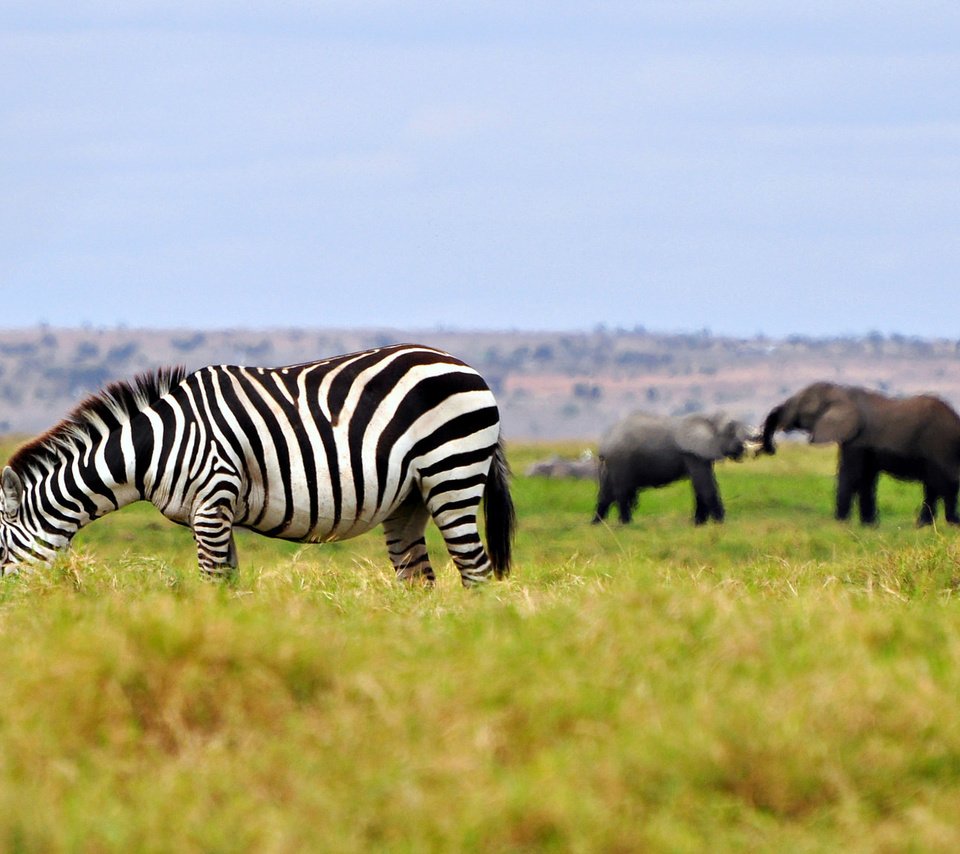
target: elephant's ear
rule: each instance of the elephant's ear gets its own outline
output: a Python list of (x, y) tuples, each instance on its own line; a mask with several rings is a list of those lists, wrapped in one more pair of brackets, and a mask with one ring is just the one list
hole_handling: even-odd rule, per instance
[(813, 426), (811, 433), (811, 443), (842, 443), (848, 441), (856, 436), (861, 427), (859, 412), (853, 404), (845, 399), (831, 403), (820, 415)]
[(679, 426), (676, 433), (676, 442), (681, 452), (692, 455), (708, 461), (715, 461), (723, 458), (722, 448), (716, 425), (708, 419), (700, 417), (686, 418)]

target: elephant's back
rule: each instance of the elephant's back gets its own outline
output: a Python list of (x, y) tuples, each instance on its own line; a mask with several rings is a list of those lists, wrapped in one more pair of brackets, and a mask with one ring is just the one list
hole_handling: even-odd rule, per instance
[(618, 479), (624, 479), (637, 486), (652, 487), (665, 485), (685, 476), (686, 472), (674, 434), (671, 419), (639, 413), (635, 413), (612, 427), (601, 439), (598, 449), (600, 457), (612, 476)]
[(960, 418), (950, 405), (935, 395), (926, 394), (894, 401), (881, 436), (873, 439), (878, 450), (894, 449), (902, 453), (913, 453), (920, 457), (935, 455), (952, 455), (960, 440)]
[(600, 454), (607, 457), (631, 453), (640, 448), (661, 452), (676, 446), (670, 419), (641, 412), (635, 412), (613, 425), (601, 438), (598, 448)]

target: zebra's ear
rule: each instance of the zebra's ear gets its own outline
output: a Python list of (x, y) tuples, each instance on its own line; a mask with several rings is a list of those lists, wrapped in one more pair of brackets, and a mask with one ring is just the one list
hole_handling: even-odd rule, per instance
[(23, 492), (23, 482), (19, 475), (10, 467), (6, 466), (3, 470), (0, 480), (2, 484), (3, 507), (4, 513), (10, 517), (14, 517), (17, 513), (21, 503)]

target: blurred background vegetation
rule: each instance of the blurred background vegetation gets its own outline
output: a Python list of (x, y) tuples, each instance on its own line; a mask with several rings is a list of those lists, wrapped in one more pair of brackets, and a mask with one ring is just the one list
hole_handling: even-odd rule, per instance
[(642, 329), (596, 329), (589, 332), (503, 332), (383, 329), (353, 330), (286, 329), (217, 331), (60, 328), (42, 326), (0, 333), (0, 433), (38, 433), (60, 420), (79, 400), (111, 381), (166, 365), (184, 365), (191, 369), (222, 363), (267, 366), (290, 364), (402, 341), (430, 344), (458, 355), (482, 373), (498, 396), (507, 435), (514, 440), (595, 440), (605, 428), (635, 408), (673, 415), (720, 409), (747, 423), (758, 423), (773, 404), (816, 379), (863, 385), (892, 394), (937, 393), (960, 408), (959, 342), (877, 334), (855, 338), (733, 338), (714, 336), (705, 330), (694, 334), (657, 334)]

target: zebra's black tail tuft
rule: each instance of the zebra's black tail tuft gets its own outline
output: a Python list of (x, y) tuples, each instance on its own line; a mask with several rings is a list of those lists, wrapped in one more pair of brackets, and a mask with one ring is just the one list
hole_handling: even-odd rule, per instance
[(509, 488), (509, 468), (501, 438), (496, 448), (485, 490), (484, 502), (487, 549), (496, 578), (500, 579), (510, 574), (512, 543), (516, 526), (516, 514)]

